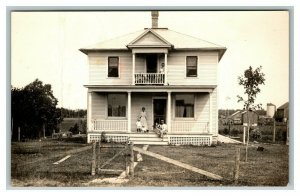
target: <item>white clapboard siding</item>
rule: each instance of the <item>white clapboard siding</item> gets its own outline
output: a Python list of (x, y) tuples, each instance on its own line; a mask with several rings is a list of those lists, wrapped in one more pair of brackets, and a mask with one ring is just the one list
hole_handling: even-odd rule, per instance
[[(191, 84), (204, 85), (212, 85), (217, 84), (217, 74), (218, 52), (171, 52), (168, 56), (168, 83), (171, 85), (187, 85)], [(198, 56), (198, 78), (186, 78), (186, 56)]]
[[(107, 53), (109, 52), (94, 53), (90, 53), (89, 56), (89, 84), (113, 85), (131, 84), (132, 80), (132, 53), (128, 51), (124, 52), (115, 52)], [(119, 57), (119, 77), (117, 78), (109, 78), (107, 77), (108, 69), (108, 57), (111, 56), (115, 56)]]
[(214, 135), (218, 135), (218, 110), (217, 95), (217, 88), (215, 88), (212, 94), (212, 122), (213, 120), (212, 127), (212, 131)]
[(207, 93), (197, 93), (195, 97), (196, 101), (195, 102), (195, 116), (197, 121), (202, 122), (209, 122), (209, 94)]
[[(171, 85), (188, 85), (192, 84), (203, 85), (212, 85), (217, 84), (217, 76), (218, 52), (209, 52), (199, 51), (197, 52), (170, 52), (168, 55), (168, 83)], [(114, 85), (122, 85), (126, 84), (130, 85), (132, 82), (132, 53), (129, 51), (122, 52), (105, 52), (89, 53), (89, 84)], [(108, 56), (118, 56), (120, 64), (120, 73), (118, 78), (107, 78), (107, 72)], [(186, 78), (186, 56), (198, 56), (198, 78)], [(135, 60), (135, 73), (142, 73), (146, 71), (145, 66), (145, 56), (137, 53)], [(164, 61), (164, 56), (160, 55), (159, 58), (159, 64)]]
[(105, 119), (106, 109), (107, 108), (105, 104), (106, 104), (105, 96), (106, 97), (103, 93), (99, 93), (93, 92), (92, 95), (92, 101), (91, 120), (94, 119), (103, 120)]

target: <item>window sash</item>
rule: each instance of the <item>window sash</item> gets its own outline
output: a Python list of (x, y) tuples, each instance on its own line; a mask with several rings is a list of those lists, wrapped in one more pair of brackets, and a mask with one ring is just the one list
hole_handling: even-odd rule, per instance
[(107, 97), (107, 116), (110, 117), (126, 117), (127, 103), (127, 98), (126, 94), (108, 94)]
[[(178, 118), (194, 118), (195, 114), (195, 108), (194, 110), (195, 102), (195, 98), (193, 94), (181, 94), (179, 95), (175, 95), (175, 117)], [(191, 100), (188, 100), (189, 99)]]
[(119, 77), (119, 57), (108, 57), (108, 77)]
[(198, 57), (196, 56), (187, 56), (186, 59), (186, 76), (189, 77), (197, 77), (197, 67)]

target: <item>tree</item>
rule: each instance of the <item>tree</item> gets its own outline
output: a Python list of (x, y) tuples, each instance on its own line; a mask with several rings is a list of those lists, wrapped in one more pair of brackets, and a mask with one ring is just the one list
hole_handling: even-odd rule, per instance
[(247, 112), (248, 119), (247, 128), (247, 135), (246, 152), (245, 161), (247, 161), (248, 151), (249, 138), (249, 134), (251, 126), (251, 124), (249, 116), (249, 112), (257, 109), (261, 109), (262, 104), (255, 104), (256, 97), (259, 92), (260, 94), (260, 85), (264, 84), (265, 80), (265, 74), (261, 72), (262, 66), (258, 67), (259, 68), (254, 69), (250, 66), (249, 68), (244, 71), (244, 75), (238, 77), (238, 79), (239, 85), (243, 86), (245, 91), (243, 92), (246, 96), (246, 98), (242, 98), (244, 97), (238, 95), (238, 102), (243, 102), (244, 104), (244, 108)]
[(57, 126), (62, 120), (60, 110), (56, 108), (58, 101), (54, 96), (50, 84), (43, 85), (42, 81), (36, 80), (29, 84), (23, 88), (16, 88), (12, 87), (11, 93), (12, 103), (11, 107), (13, 123), (14, 123), (13, 137), (15, 138), (17, 134), (15, 134), (17, 127), (21, 127), (22, 133), (23, 136), (29, 138), (40, 138), (42, 135), (42, 127), (45, 126), (46, 132), (48, 135), (52, 133), (53, 129), (58, 129)]

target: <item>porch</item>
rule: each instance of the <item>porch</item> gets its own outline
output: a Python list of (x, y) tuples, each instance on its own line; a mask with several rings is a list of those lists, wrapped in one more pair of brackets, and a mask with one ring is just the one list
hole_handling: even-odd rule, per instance
[[(107, 92), (90, 92), (88, 95), (88, 126), (89, 142), (100, 137), (104, 133), (117, 141), (124, 141), (128, 139), (140, 143), (152, 143), (175, 144), (189, 143), (192, 141), (199, 143), (198, 141), (207, 140), (211, 143), (213, 135), (216, 135), (216, 124), (212, 121), (216, 113), (213, 113), (212, 96), (212, 92), (198, 92), (191, 92), (188, 88), (183, 91), (177, 90), (162, 92), (158, 89), (150, 89), (157, 92), (146, 92), (145, 88), (140, 92), (142, 87), (128, 92), (113, 90), (107, 90)], [(145, 108), (147, 123), (147, 128), (150, 133), (137, 133), (136, 123), (140, 116), (142, 108)], [(161, 122), (163, 119), (169, 129), (165, 140), (163, 142), (154, 131), (154, 125)], [(166, 87), (160, 87), (165, 89)]]

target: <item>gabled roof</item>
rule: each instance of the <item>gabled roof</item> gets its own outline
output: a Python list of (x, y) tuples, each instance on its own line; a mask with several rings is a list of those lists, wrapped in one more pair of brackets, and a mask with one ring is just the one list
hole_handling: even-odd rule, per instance
[(227, 49), (222, 46), (213, 43), (197, 38), (184, 34), (164, 28), (155, 28), (151, 29), (146, 29), (138, 31), (122, 36), (113, 39), (107, 40), (81, 49), (79, 50), (86, 54), (90, 51), (95, 51), (118, 50), (128, 50), (127, 46), (129, 47), (133, 45), (143, 38), (145, 35), (152, 34), (159, 40), (167, 45), (172, 46), (174, 50), (218, 50), (220, 55), (219, 61)]
[[(244, 115), (243, 114), (247, 113), (247, 111), (245, 110), (239, 110), (229, 116), (229, 118), (232, 118), (238, 114)], [(253, 112), (257, 114), (257, 115), (259, 114), (255, 111), (253, 110), (249, 112)]]
[(149, 47), (153, 46), (153, 47), (157, 46), (172, 47), (172, 44), (170, 43), (158, 34), (152, 29), (147, 29), (149, 30), (144, 31), (144, 33), (143, 33), (127, 45), (127, 47), (131, 48), (132, 47)]
[(284, 103), (286, 104), (281, 105), (278, 109), (285, 109), (289, 108), (289, 102)]

